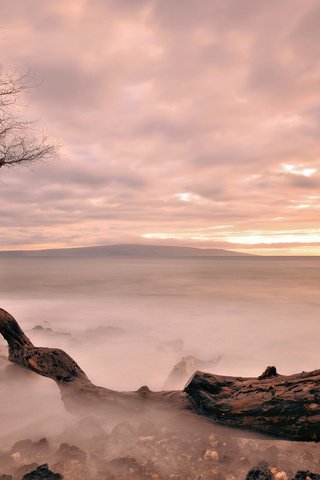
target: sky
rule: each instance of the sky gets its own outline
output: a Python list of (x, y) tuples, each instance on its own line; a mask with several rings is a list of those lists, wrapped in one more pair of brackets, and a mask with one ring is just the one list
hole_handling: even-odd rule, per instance
[(0, 0), (0, 62), (6, 71), (28, 73), (34, 82), (22, 101), (24, 118), (36, 120), (32, 128), (37, 135), (44, 131), (59, 148), (59, 157), (32, 166), (0, 170), (0, 249), (30, 249), (98, 245), (116, 243), (139, 243), (221, 248), (266, 255), (320, 255), (320, 0), (68, 0)]

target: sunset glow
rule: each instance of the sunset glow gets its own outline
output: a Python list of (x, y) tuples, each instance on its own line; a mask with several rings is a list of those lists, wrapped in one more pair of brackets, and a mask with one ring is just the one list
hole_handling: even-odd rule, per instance
[(0, 480), (80, 480), (320, 480), (320, 372), (319, 367), (320, 297), (320, 0), (0, 0), (0, 294)]
[(28, 119), (38, 119), (33, 128), (46, 132), (61, 149), (60, 157), (54, 161), (39, 163), (36, 168), (1, 171), (1, 203), (0, 248), (12, 250), (125, 243), (166, 244), (226, 248), (282, 255), (300, 254), (320, 254), (320, 230), (319, 54), (320, 30), (314, 20), (319, 14), (319, 2), (291, 0), (279, 2), (245, 2), (225, 1), (220, 9), (218, 2), (192, 0), (183, 5), (179, 1), (99, 2), (73, 1), (37, 2), (37, 8), (28, 8), (29, 2), (15, 1), (2, 4), (2, 63), (10, 70), (31, 73), (35, 85), (22, 100)]
[(297, 175), (301, 175), (307, 177), (309, 177), (317, 173), (317, 169), (315, 168), (301, 168), (297, 167), (294, 165), (287, 164), (283, 164), (282, 167), (283, 171), (292, 174)]

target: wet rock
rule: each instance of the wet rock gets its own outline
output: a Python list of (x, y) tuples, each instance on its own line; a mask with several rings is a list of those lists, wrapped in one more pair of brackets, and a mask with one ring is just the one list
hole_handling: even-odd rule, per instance
[(50, 449), (49, 443), (47, 439), (44, 437), (37, 442), (34, 442), (34, 447), (43, 454), (47, 454)]
[(25, 439), (15, 443), (12, 447), (10, 451), (11, 455), (14, 454), (18, 453), (22, 456), (28, 456), (32, 453), (34, 446), (33, 441), (30, 439)]
[(55, 473), (50, 470), (49, 469), (47, 464), (43, 464), (38, 467), (34, 470), (27, 474), (23, 476), (22, 480), (60, 480), (63, 478), (61, 474), (57, 473)]
[(66, 480), (77, 480), (81, 479), (90, 480), (100, 480), (100, 478), (95, 476), (91, 474), (90, 469), (85, 465), (74, 460), (64, 464), (62, 469), (58, 470), (55, 466), (55, 470), (56, 470), (60, 471), (62, 475), (63, 473), (63, 478), (66, 478)]
[(57, 461), (64, 462), (76, 461), (80, 463), (85, 463), (87, 458), (87, 454), (82, 450), (78, 447), (73, 445), (69, 445), (68, 443), (64, 443), (62, 444), (61, 444), (55, 455)]
[(307, 470), (305, 471), (298, 471), (295, 476), (294, 479), (295, 480), (307, 480), (308, 478), (312, 480), (320, 480), (320, 475), (313, 473)]
[(32, 328), (32, 331), (39, 331), (43, 332), (48, 331), (52, 332), (53, 331), (52, 329), (48, 327), (44, 327), (41, 325), (37, 325)]
[(277, 372), (276, 367), (274, 366), (268, 366), (264, 372), (257, 378), (260, 380), (261, 380), (274, 377), (278, 375)]
[(20, 480), (22, 478), (27, 474), (30, 472), (35, 470), (38, 466), (38, 464), (33, 462), (34, 463), (23, 465), (16, 470), (15, 473), (15, 478)]
[(248, 473), (246, 477), (246, 480), (273, 480), (273, 476), (270, 470), (265, 464), (261, 463), (260, 465), (252, 468)]
[[(152, 480), (243, 480), (320, 480), (319, 475), (310, 472), (318, 472), (319, 460), (319, 444), (313, 443), (307, 444), (303, 443), (281, 442), (267, 438), (250, 439), (239, 436), (234, 432), (209, 424), (203, 424), (203, 428), (183, 424), (183, 418), (170, 417), (170, 421), (163, 421), (160, 417), (154, 418), (145, 412), (142, 418), (120, 423), (110, 433), (105, 433), (103, 438), (95, 435), (104, 425), (96, 421), (94, 416), (75, 422), (72, 427), (73, 435), (66, 429), (62, 437), (64, 442), (54, 454), (50, 453), (39, 461), (33, 450), (36, 444), (39, 450), (48, 451), (49, 446), (46, 438), (36, 443), (29, 440), (16, 443), (12, 449), (15, 463), (9, 452), (2, 452), (4, 460), (11, 463), (11, 468), (6, 468), (2, 465), (0, 456), (0, 472), (10, 474), (15, 473), (14, 480), (22, 480), (22, 474), (28, 475), (25, 464), (22, 471), (19, 467), (24, 464), (49, 462), (52, 472), (57, 472), (67, 480)], [(84, 436), (80, 444), (80, 435), (92, 427), (92, 431), (89, 436)], [(29, 472), (35, 464), (26, 466)], [(25, 452), (31, 452), (30, 456), (25, 456)], [(297, 469), (300, 476), (295, 478)], [(76, 447), (72, 443), (76, 437)], [(263, 458), (267, 462), (259, 462)]]
[(70, 338), (71, 336), (72, 335), (68, 332), (66, 332), (54, 331), (52, 328), (48, 327), (44, 327), (41, 325), (37, 325), (31, 329), (34, 332), (41, 333), (52, 336), (60, 336)]
[(222, 356), (219, 356), (207, 361), (203, 361), (191, 355), (184, 357), (174, 366), (169, 375), (164, 385), (164, 389), (172, 389), (181, 388), (188, 379), (195, 371), (200, 369), (205, 370), (208, 368), (212, 368), (218, 364)]
[(26, 439), (16, 442), (12, 447), (10, 451), (12, 458), (18, 458), (18, 454), (22, 458), (33, 456), (39, 458), (48, 454), (50, 450), (49, 441), (45, 438), (41, 438), (38, 442), (34, 442), (30, 439)]

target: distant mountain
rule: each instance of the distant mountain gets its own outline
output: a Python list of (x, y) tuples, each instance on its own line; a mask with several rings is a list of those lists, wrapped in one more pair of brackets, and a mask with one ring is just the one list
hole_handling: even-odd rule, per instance
[(239, 256), (251, 256), (248, 254), (222, 249), (205, 249), (189, 247), (150, 245), (134, 244), (121, 244), (119, 245), (109, 245), (84, 247), (38, 250), (2, 251), (0, 251), (0, 257), (15, 257), (19, 256), (28, 257), (37, 257), (41, 256), (52, 257), (150, 257), (165, 258), (188, 257), (210, 257)]

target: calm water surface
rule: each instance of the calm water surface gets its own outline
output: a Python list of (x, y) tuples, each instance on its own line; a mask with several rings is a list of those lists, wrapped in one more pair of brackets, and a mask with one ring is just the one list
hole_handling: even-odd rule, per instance
[[(222, 358), (216, 369), (218, 374), (257, 375), (269, 364), (275, 364), (281, 372), (288, 373), (298, 370), (319, 368), (318, 344), (320, 329), (320, 257), (300, 257), (226, 258), (175, 259), (55, 258), (14, 258), (0, 259), (1, 305), (19, 319), (24, 328), (29, 329), (39, 324), (70, 333), (77, 339), (86, 329), (100, 326), (118, 326), (124, 333), (114, 338), (99, 338), (99, 346), (93, 349), (90, 343), (67, 340), (57, 337), (48, 339), (49, 343), (67, 348), (95, 380), (114, 387), (132, 388), (146, 382), (155, 388), (160, 388), (173, 362), (184, 355), (193, 354), (204, 360), (222, 354)], [(181, 349), (163, 348), (163, 341), (180, 340)], [(114, 372), (121, 373), (121, 382)]]
[[(36, 345), (59, 347), (71, 354), (94, 382), (114, 389), (131, 390), (147, 383), (152, 389), (162, 389), (172, 368), (183, 356), (194, 355), (203, 361), (221, 356), (220, 362), (211, 369), (215, 373), (235, 375), (258, 375), (269, 365), (276, 365), (282, 374), (319, 368), (320, 363), (318, 351), (320, 327), (320, 258), (272, 258), (135, 259), (81, 258), (0, 258), (1, 306), (13, 314)], [(0, 387), (0, 449), (22, 438), (60, 435), (65, 426), (75, 421), (63, 407), (58, 389), (52, 381), (27, 372), (7, 371), (2, 363)], [(0, 338), (0, 354), (6, 354), (6, 343)], [(40, 332), (31, 330), (37, 325), (53, 329)]]

